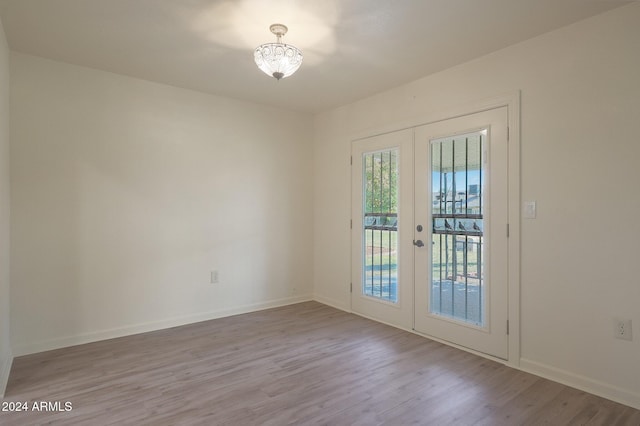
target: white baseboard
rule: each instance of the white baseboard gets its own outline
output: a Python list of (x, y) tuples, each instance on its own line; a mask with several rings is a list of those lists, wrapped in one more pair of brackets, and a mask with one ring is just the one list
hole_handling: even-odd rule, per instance
[(53, 339), (25, 344), (18, 344), (13, 347), (15, 356), (20, 356), (57, 349), (104, 340), (158, 330), (190, 324), (224, 317), (258, 311), (313, 300), (310, 294), (238, 306), (231, 308), (185, 316), (127, 326)]
[(574, 388), (626, 405), (640, 410), (640, 394), (631, 390), (621, 388), (558, 368), (523, 358), (521, 358), (519, 368), (524, 371)]
[(1, 364), (0, 365), (0, 399), (4, 397), (6, 389), (13, 360), (13, 356), (10, 350), (8, 353), (4, 354), (0, 360)]
[(319, 294), (314, 294), (312, 299), (318, 302), (340, 310), (350, 313), (352, 313), (349, 305), (337, 300), (318, 295)]

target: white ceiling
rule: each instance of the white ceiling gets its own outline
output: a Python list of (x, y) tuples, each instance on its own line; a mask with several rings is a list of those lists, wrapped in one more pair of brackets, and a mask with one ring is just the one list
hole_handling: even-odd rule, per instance
[[(227, 0), (0, 0), (0, 13), (9, 44), (12, 50), (204, 92), (302, 111), (317, 112), (348, 103), (467, 61), (538, 35), (631, 2), (618, 0)], [(258, 44), (276, 41), (268, 29), (271, 23), (283, 23), (290, 28), (283, 41), (303, 50), (304, 62), (297, 74), (278, 82), (259, 71), (253, 61), (253, 51)]]

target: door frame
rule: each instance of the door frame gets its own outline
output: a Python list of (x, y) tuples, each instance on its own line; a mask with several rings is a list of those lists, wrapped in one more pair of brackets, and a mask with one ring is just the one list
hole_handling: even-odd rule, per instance
[[(520, 364), (520, 266), (521, 262), (520, 243), (521, 224), (520, 163), (520, 91), (518, 90), (482, 100), (470, 101), (464, 104), (433, 112), (402, 121), (380, 126), (368, 131), (352, 135), (350, 142), (400, 130), (409, 129), (446, 120), (502, 107), (507, 107), (508, 139), (508, 219), (509, 227), (508, 250), (509, 258), (507, 267), (508, 285), (508, 359), (504, 360), (432, 337), (429, 338), (445, 344), (518, 368)], [(352, 256), (351, 263), (351, 272), (355, 264)], [(414, 332), (413, 327), (409, 329), (401, 327), (406, 330)]]

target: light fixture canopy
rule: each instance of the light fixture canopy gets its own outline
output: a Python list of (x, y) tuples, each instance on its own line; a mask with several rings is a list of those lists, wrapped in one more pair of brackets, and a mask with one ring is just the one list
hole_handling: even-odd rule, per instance
[(303, 57), (302, 52), (294, 46), (282, 43), (281, 39), (287, 33), (288, 29), (285, 25), (279, 24), (271, 24), (270, 30), (277, 38), (277, 42), (263, 44), (257, 47), (254, 52), (254, 59), (257, 66), (266, 74), (279, 80), (289, 76), (296, 72), (302, 63)]

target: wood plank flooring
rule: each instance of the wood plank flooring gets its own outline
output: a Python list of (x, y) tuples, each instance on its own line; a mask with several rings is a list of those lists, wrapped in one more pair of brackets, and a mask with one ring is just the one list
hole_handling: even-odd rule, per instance
[(313, 302), (284, 307), (15, 358), (4, 401), (27, 401), (30, 409), (33, 402), (46, 401), (72, 404), (72, 411), (36, 412), (0, 412), (0, 425), (236, 425), (407, 425), (640, 425), (640, 411), (531, 375), (424, 338)]

